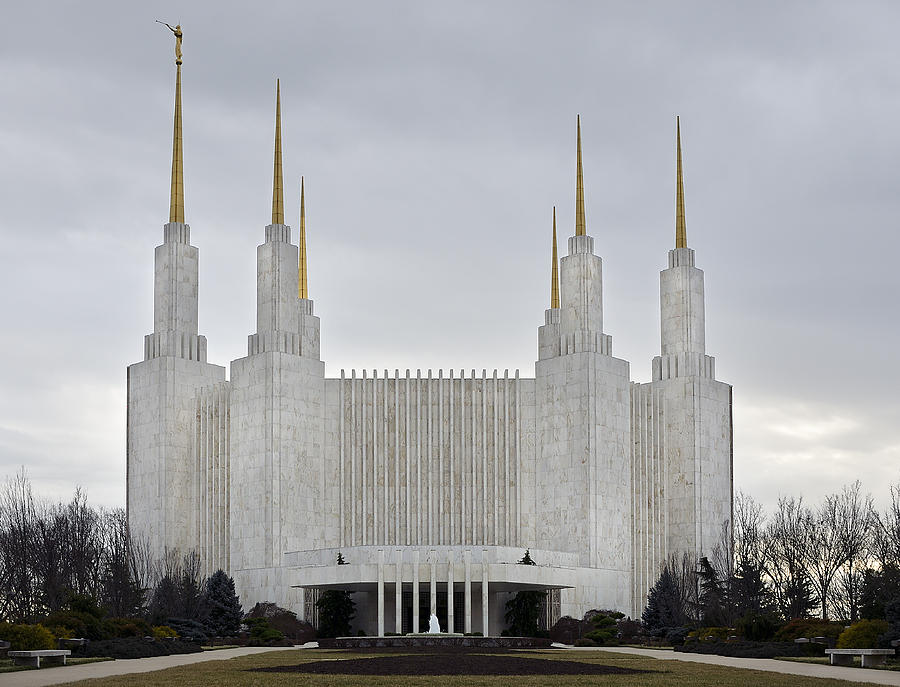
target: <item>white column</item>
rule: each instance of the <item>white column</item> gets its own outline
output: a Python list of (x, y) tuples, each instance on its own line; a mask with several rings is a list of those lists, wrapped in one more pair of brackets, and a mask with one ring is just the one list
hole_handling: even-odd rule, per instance
[(471, 586), (471, 549), (466, 549), (464, 553), (465, 570), (464, 587), (464, 633), (472, 633), (472, 609)]
[(430, 561), (430, 615), (436, 615), (437, 605), (437, 596), (435, 551), (431, 550), (429, 555)]
[[(454, 583), (453, 568), (454, 563), (452, 550), (448, 555), (447, 596), (447, 623), (446, 632), (450, 633), (454, 633), (454, 610), (453, 587)], [(452, 395), (452, 387), (451, 389), (451, 397)]]
[(397, 549), (395, 553), (396, 557), (395, 562), (395, 632), (402, 635), (402, 549)]
[(378, 553), (377, 593), (377, 632), (378, 636), (384, 636), (385, 628), (384, 602), (385, 598), (384, 571), (384, 550), (379, 548)]
[(417, 634), (420, 630), (419, 619), (419, 551), (415, 550), (413, 554), (412, 610), (412, 632)]
[(482, 551), (482, 615), (483, 635), (488, 637), (489, 629), (488, 588), (488, 566), (487, 559), (488, 551), (484, 548)]

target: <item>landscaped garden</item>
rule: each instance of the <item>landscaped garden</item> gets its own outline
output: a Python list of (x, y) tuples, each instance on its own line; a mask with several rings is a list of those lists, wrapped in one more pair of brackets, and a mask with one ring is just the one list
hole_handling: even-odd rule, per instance
[[(696, 687), (844, 687), (847, 682), (676, 661), (661, 661), (640, 656), (607, 653), (601, 650), (581, 651), (558, 650), (515, 652), (478, 651), (469, 653), (370, 651), (287, 650), (175, 668), (140, 675), (140, 685), (150, 687), (243, 687), (249, 685), (307, 685), (313, 687), (339, 685), (346, 687), (409, 685), (464, 685), (468, 687), (502, 687), (514, 681), (517, 687), (539, 687), (559, 685), (614, 685), (618, 687), (661, 687), (680, 684)], [(110, 687), (136, 684), (133, 675), (73, 683), (87, 687)]]

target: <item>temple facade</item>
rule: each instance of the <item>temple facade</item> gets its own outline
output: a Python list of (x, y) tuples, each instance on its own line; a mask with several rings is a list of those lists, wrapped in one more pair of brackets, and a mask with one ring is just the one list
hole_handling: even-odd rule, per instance
[[(298, 235), (285, 223), (281, 163), (280, 89), (277, 96), (272, 216), (257, 250), (257, 325), (248, 338), (247, 355), (224, 367), (207, 362), (205, 337), (198, 334), (198, 253), (185, 220), (181, 157), (181, 59), (178, 55), (170, 214), (155, 254), (154, 330), (144, 338), (144, 359), (127, 368), (127, 509), (132, 535), (147, 539), (154, 553), (198, 551), (207, 573), (222, 568), (234, 577), (244, 608), (261, 601), (275, 602), (315, 622), (315, 598), (324, 589), (352, 590), (357, 606), (355, 626), (368, 634), (419, 631), (434, 611), (445, 630), (498, 634), (504, 627), (504, 604), (519, 590), (547, 590), (546, 622), (602, 608), (639, 616), (662, 563), (672, 554), (708, 555), (729, 534), (732, 514), (732, 447), (731, 386), (715, 379), (715, 361), (705, 351), (704, 280), (686, 240), (680, 128), (676, 148), (676, 239), (660, 278), (661, 346), (648, 383), (632, 383), (629, 363), (613, 356), (612, 338), (603, 325), (602, 263), (585, 223), (580, 120), (576, 138), (576, 225), (565, 255), (558, 259), (554, 210), (549, 307), (537, 332), (537, 358), (533, 375), (483, 370), (354, 371), (327, 378), (320, 348), (320, 322), (308, 294), (303, 191)], [(527, 548), (537, 565), (517, 565)]]

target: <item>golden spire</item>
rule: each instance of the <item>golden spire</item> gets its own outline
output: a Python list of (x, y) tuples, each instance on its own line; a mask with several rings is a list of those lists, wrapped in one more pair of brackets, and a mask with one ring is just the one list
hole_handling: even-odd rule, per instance
[(677, 142), (676, 185), (676, 248), (687, 248), (683, 180), (682, 151), (680, 129), (680, 118), (676, 115)]
[(299, 227), (299, 263), (298, 286), (298, 295), (300, 299), (308, 299), (306, 238), (305, 233), (305, 200), (304, 177), (301, 176), (300, 222)]
[(281, 116), (280, 93), (280, 80), (276, 80), (276, 114), (275, 139), (272, 214), (271, 224), (284, 224), (283, 181), (281, 139)]
[(181, 67), (182, 63), (181, 54), (182, 31), (180, 25), (174, 28), (170, 27), (176, 38), (176, 82), (172, 164), (171, 181), (169, 222), (177, 222), (184, 223), (183, 154), (182, 147), (182, 117), (181, 94)]
[(551, 279), (551, 292), (550, 307), (559, 309), (560, 305), (559, 284), (557, 243), (556, 218), (556, 207), (553, 205), (553, 220), (552, 243), (552, 256)]
[(575, 235), (586, 235), (586, 225), (584, 203), (583, 170), (582, 163), (581, 129), (580, 128), (580, 114), (577, 117), (577, 159), (576, 182), (576, 218)]

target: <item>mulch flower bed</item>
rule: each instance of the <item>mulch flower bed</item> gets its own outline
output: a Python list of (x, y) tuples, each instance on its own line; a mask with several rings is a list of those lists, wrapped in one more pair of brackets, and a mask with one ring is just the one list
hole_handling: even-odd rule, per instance
[(463, 651), (442, 651), (438, 652), (418, 652), (368, 658), (351, 658), (314, 661), (288, 666), (260, 668), (256, 672), (326, 674), (388, 676), (393, 675), (499, 675), (585, 675), (636, 674), (649, 672), (586, 662), (527, 657), (521, 652), (483, 654)]

